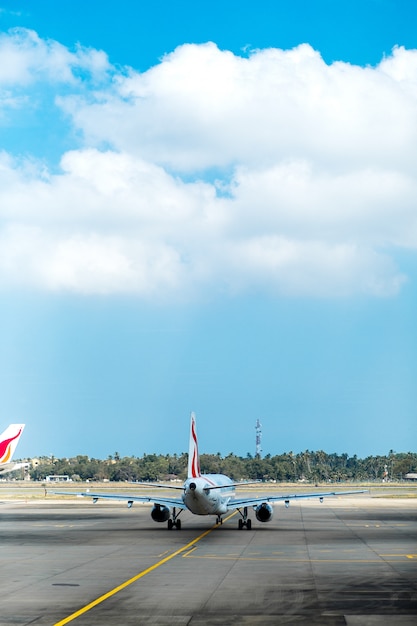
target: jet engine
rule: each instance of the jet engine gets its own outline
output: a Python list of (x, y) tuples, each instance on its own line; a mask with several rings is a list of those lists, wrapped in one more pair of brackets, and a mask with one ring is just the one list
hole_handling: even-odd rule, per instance
[(271, 520), (273, 516), (273, 510), (272, 506), (267, 503), (262, 503), (255, 508), (255, 512), (257, 520), (261, 522), (267, 522)]
[(151, 512), (151, 516), (154, 521), (157, 522), (163, 522), (167, 521), (170, 517), (170, 510), (168, 507), (158, 504), (154, 504), (154, 506)]

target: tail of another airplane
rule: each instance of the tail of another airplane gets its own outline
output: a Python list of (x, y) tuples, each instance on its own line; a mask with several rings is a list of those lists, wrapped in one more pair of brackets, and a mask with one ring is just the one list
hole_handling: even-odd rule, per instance
[(13, 456), (14, 452), (24, 428), (26, 424), (10, 424), (0, 436), (0, 472), (5, 471), (11, 471), (11, 466), (15, 464), (10, 462)]
[(188, 478), (195, 478), (201, 476), (200, 469), (200, 465), (198, 447), (197, 437), (196, 430), (196, 424), (195, 413), (193, 412), (191, 413), (190, 434), (189, 445), (188, 468)]

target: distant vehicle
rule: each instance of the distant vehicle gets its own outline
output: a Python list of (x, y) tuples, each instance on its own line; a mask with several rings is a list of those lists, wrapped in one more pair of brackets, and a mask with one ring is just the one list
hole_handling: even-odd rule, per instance
[(0, 436), (0, 475), (6, 473), (19, 469), (23, 467), (28, 467), (29, 463), (16, 463), (12, 461), (12, 459), (14, 452), (24, 428), (26, 424), (10, 424)]
[(233, 482), (230, 477), (220, 474), (201, 474), (197, 439), (195, 414), (191, 412), (188, 466), (188, 474), (187, 478), (182, 486), (142, 483), (136, 484), (183, 491), (181, 497), (136, 496), (121, 494), (109, 494), (86, 492), (71, 494), (67, 492), (52, 492), (59, 495), (77, 495), (92, 498), (94, 503), (103, 498), (107, 499), (126, 500), (129, 507), (135, 502), (153, 502), (154, 506), (151, 512), (152, 519), (156, 522), (167, 522), (168, 529), (175, 527), (179, 530), (181, 526), (180, 513), (186, 509), (196, 515), (214, 515), (218, 524), (222, 524), (222, 517), (228, 513), (237, 510), (240, 514), (238, 529), (246, 528), (251, 529), (251, 520), (248, 516), (248, 508), (253, 507), (257, 521), (268, 522), (273, 518), (273, 509), (270, 503), (284, 501), (287, 507), (291, 499), (318, 497), (322, 502), (324, 497), (360, 493), (364, 493), (364, 490), (358, 491), (331, 492), (285, 495), (265, 495), (258, 497), (235, 498), (235, 487), (247, 485), (251, 483)]

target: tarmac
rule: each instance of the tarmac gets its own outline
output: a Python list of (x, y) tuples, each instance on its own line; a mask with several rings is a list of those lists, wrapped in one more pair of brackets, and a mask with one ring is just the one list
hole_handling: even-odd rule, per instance
[(369, 626), (415, 626), (417, 622), (417, 499), (375, 498), (368, 495), (328, 498), (321, 504), (315, 500), (295, 501), (287, 510), (282, 504), (276, 505), (273, 521), (262, 524), (252, 515), (252, 530), (238, 530), (238, 515), (226, 516), (222, 525), (216, 527), (214, 518), (193, 516), (187, 512), (182, 514), (182, 530), (167, 530), (166, 524), (156, 524), (150, 517), (150, 506), (136, 504), (129, 510), (124, 503), (99, 501), (96, 505), (83, 499), (2, 500), (0, 491), (1, 581), (0, 626), (32, 625), (125, 626), (146, 624), (203, 626), (291, 624)]

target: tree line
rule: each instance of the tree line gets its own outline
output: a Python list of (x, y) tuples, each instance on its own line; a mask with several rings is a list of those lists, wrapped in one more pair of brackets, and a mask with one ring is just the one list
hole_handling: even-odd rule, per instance
[[(322, 451), (315, 452), (307, 450), (296, 454), (291, 452), (273, 456), (269, 454), (263, 457), (249, 454), (244, 458), (231, 453), (223, 458), (220, 454), (201, 454), (200, 461), (202, 473), (223, 473), (237, 481), (246, 480), (256, 480), (286, 482), (306, 481), (313, 482), (332, 482), (402, 480), (407, 473), (417, 472), (417, 453), (396, 453), (392, 451), (386, 456), (369, 456), (363, 459), (345, 454), (328, 454)], [(40, 457), (29, 471), (31, 479), (39, 481), (44, 480), (50, 475), (68, 475), (72, 480), (89, 481), (164, 481), (176, 479), (185, 480), (187, 472), (188, 453), (168, 455), (145, 454), (141, 457), (122, 457), (116, 452), (105, 460), (101, 460), (82, 455), (71, 458)]]

